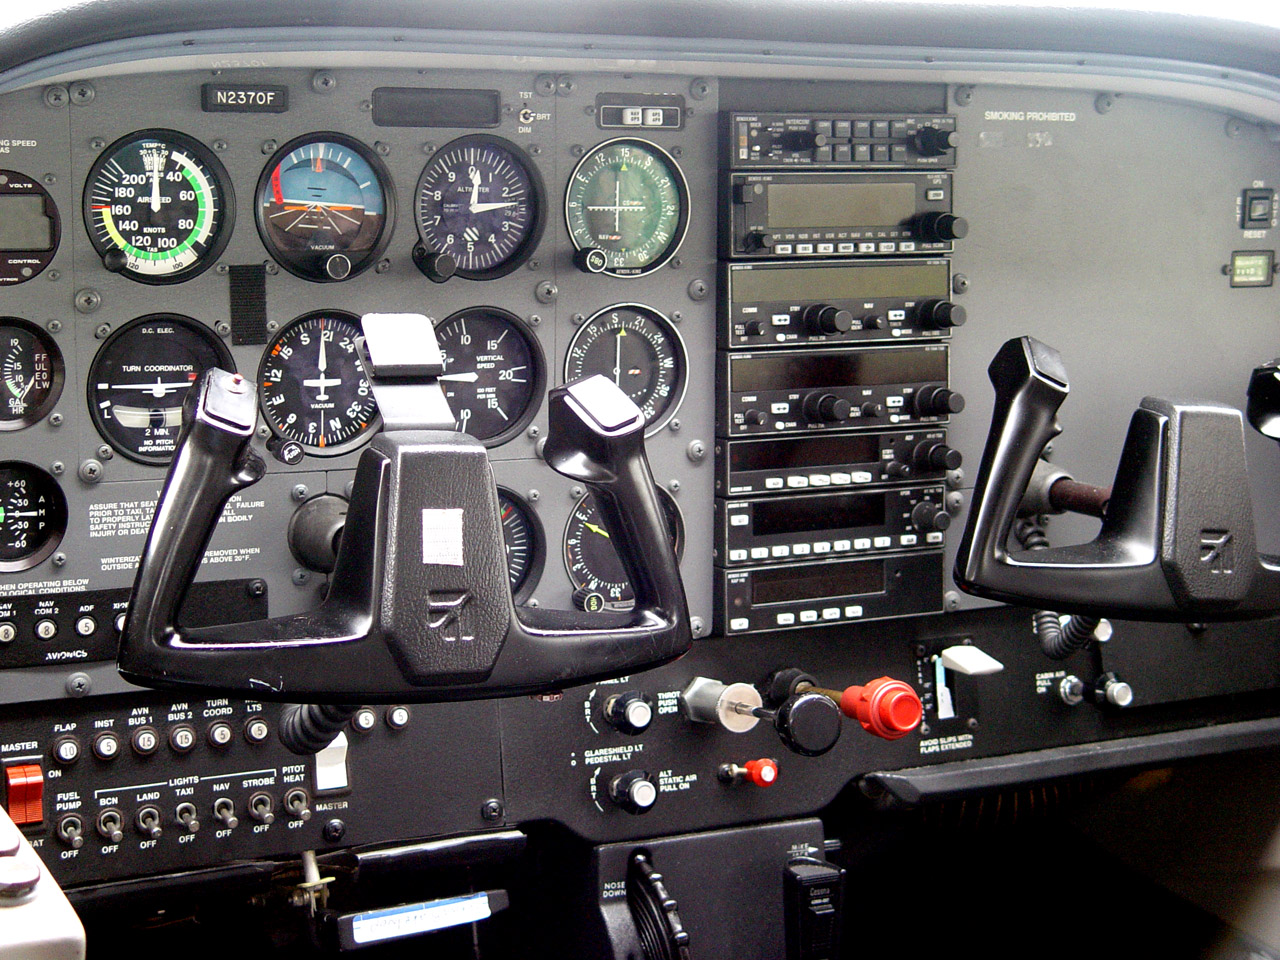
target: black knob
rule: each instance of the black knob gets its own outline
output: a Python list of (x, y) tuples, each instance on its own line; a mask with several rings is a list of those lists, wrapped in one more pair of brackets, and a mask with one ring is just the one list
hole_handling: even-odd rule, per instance
[(942, 507), (929, 501), (922, 501), (913, 508), (911, 516), (912, 525), (917, 530), (925, 533), (945, 530), (950, 526), (951, 518)]
[(912, 457), (914, 465), (917, 469), (929, 471), (950, 470), (958, 469), (963, 464), (963, 458), (959, 451), (941, 442), (923, 441), (915, 447)]
[(606, 601), (603, 595), (598, 592), (589, 590), (585, 587), (579, 587), (572, 593), (571, 600), (576, 608), (585, 612), (599, 612), (605, 609)]
[(831, 141), (826, 134), (819, 134), (806, 130), (793, 130), (782, 133), (778, 138), (779, 145), (784, 149), (792, 151), (803, 151), (825, 146)]
[(1252, 373), (1247, 390), (1247, 406), (1246, 413), (1251, 425), (1262, 435), (1274, 439), (1280, 440), (1280, 359), (1270, 361), (1256, 368)]
[(826, 304), (812, 304), (804, 310), (803, 318), (813, 332), (817, 334), (832, 334), (848, 332), (852, 328), (853, 318), (850, 311)]
[(656, 784), (647, 772), (642, 770), (630, 770), (616, 776), (609, 782), (608, 789), (609, 799), (624, 810), (632, 814), (642, 814), (648, 812), (655, 804), (658, 793)]
[(931, 212), (920, 215), (915, 221), (914, 232), (918, 239), (928, 242), (943, 242), (956, 239), (963, 239), (968, 234), (968, 223), (964, 218), (949, 213)]
[(771, 249), (774, 244), (774, 240), (771, 234), (759, 231), (754, 231), (747, 234), (744, 241), (744, 247), (746, 251), (751, 252)]
[(883, 315), (877, 314), (870, 314), (861, 319), (862, 329), (880, 329), (884, 327), (885, 319)]
[(765, 187), (763, 183), (741, 183), (734, 186), (734, 198), (736, 203), (743, 204), (747, 204), (755, 202), (763, 196), (765, 191)]
[(574, 266), (583, 272), (595, 274), (603, 272), (608, 265), (608, 258), (606, 252), (598, 248), (585, 247), (574, 252), (573, 259)]
[(906, 479), (911, 477), (913, 472), (911, 466), (899, 460), (894, 460), (887, 463), (884, 471), (887, 478), (894, 479)]
[(916, 393), (914, 405), (917, 416), (943, 416), (960, 412), (964, 409), (965, 401), (962, 395), (941, 385), (934, 384), (923, 387)]
[(840, 422), (849, 419), (852, 409), (849, 401), (831, 394), (810, 393), (804, 400), (803, 409), (806, 416), (811, 422)]
[(838, 706), (826, 696), (811, 691), (790, 696), (778, 709), (773, 718), (774, 727), (783, 743), (791, 750), (804, 756), (819, 756), (830, 750), (838, 740), (842, 729), (842, 715)]
[(122, 271), (126, 268), (128, 259), (126, 254), (120, 248), (112, 248), (102, 255), (104, 268), (113, 273), (118, 273)]
[(761, 426), (765, 424), (767, 419), (765, 414), (761, 411), (757, 409), (748, 409), (744, 415), (744, 419), (747, 424), (757, 426)]
[(654, 713), (652, 697), (638, 691), (627, 691), (608, 697), (605, 701), (603, 709), (604, 718), (614, 728), (629, 735), (638, 735), (650, 726)]
[(422, 245), (418, 245), (413, 248), (412, 255), (413, 262), (424, 275), (434, 283), (443, 283), (453, 276), (457, 267), (455, 259), (447, 253), (429, 252)]
[(957, 134), (953, 131), (942, 131), (936, 128), (926, 126), (917, 131), (912, 140), (916, 152), (923, 157), (941, 156), (949, 150), (954, 149), (958, 140)]
[(335, 567), (338, 548), (346, 522), (348, 502), (345, 498), (332, 494), (321, 494), (303, 503), (294, 513), (290, 520), (287, 530), (288, 543), (294, 556), (303, 567), (320, 572), (331, 573)]
[(883, 416), (885, 412), (884, 405), (877, 402), (868, 401), (864, 403), (859, 407), (862, 418), (877, 418)]
[(947, 300), (937, 299), (930, 299), (922, 302), (916, 307), (915, 315), (918, 322), (925, 326), (937, 328), (959, 327), (963, 325), (967, 318), (965, 309)]
[(746, 322), (744, 326), (744, 335), (751, 337), (762, 336), (765, 332), (765, 327), (762, 321), (756, 320)]

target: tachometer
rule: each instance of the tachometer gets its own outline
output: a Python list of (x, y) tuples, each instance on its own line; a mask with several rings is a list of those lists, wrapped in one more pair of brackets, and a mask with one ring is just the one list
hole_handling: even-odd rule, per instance
[(20, 430), (37, 422), (50, 412), (59, 399), (64, 382), (64, 363), (61, 353), (51, 337), (37, 326), (19, 318), (0, 318), (0, 431)]
[(62, 539), (67, 527), (67, 506), (65, 497), (56, 480), (49, 474), (31, 464), (19, 461), (0, 461), (0, 572), (16, 572), (31, 569), (52, 554)]
[(687, 183), (675, 159), (655, 144), (636, 138), (618, 138), (600, 144), (585, 154), (570, 177), (565, 196), (565, 213), (569, 236), (578, 251), (574, 262), (587, 272), (601, 272), (620, 277), (640, 276), (656, 270), (670, 259), (681, 244), (688, 226), (689, 202)]
[(510, 585), (514, 599), (518, 602), (527, 598), (536, 586), (542, 571), (545, 554), (545, 540), (541, 526), (527, 503), (519, 495), (499, 485), (498, 494), (501, 527), (506, 553)]
[[(588, 495), (580, 500), (571, 515), (565, 532), (564, 553), (567, 571), (575, 589), (574, 602), (583, 610), (622, 609), (630, 607), (634, 600), (634, 593), (612, 543), (610, 534), (604, 527), (592, 496)], [(669, 493), (659, 487), (658, 492), (674, 550), (678, 558), (682, 556), (684, 541), (684, 524), (679, 508)]]
[(646, 418), (646, 435), (653, 435), (674, 414), (683, 397), (686, 384), (686, 356), (682, 340), (671, 322), (655, 309), (639, 304), (619, 304), (600, 311), (583, 323), (568, 346), (564, 379), (570, 381), (597, 374), (607, 376), (640, 407)]
[(335, 311), (323, 311), (302, 316), (285, 327), (266, 349), (258, 374), (260, 407), (271, 429), (280, 437), (297, 442), (308, 453), (317, 456), (336, 456), (347, 452), (367, 441), (382, 422), (356, 347), (356, 339), (363, 334), (358, 317)]
[(436, 327), (437, 340), (445, 358), (445, 373), (440, 378), (459, 431), (468, 433), (491, 447), (505, 442), (520, 432), (534, 416), (545, 389), (545, 365), (541, 348), (533, 334), (516, 315), (494, 307), (471, 307), (449, 316)]
[(512, 142), (488, 135), (471, 135), (452, 141), (436, 152), (423, 170), (417, 186), (416, 219), (423, 249), (414, 258), (424, 263), (424, 272), (434, 279), (448, 279), (434, 276), (423, 257), (445, 255), (452, 259), (457, 277), (483, 281), (507, 275), (527, 260), (541, 236), (543, 225), (543, 188), (541, 177), (524, 152)]
[(224, 167), (206, 147), (190, 137), (172, 130), (146, 130), (126, 136), (107, 147), (89, 172), (84, 195), (84, 217), (89, 237), (107, 269), (145, 283), (169, 283), (187, 279), (202, 272), (218, 257), (228, 240), (234, 218), (234, 199)]
[(256, 196), (257, 223), (262, 240), (275, 259), (289, 271), (302, 278), (318, 282), (339, 281), (354, 276), (371, 266), (387, 245), (393, 224), (394, 202), (388, 171), (375, 153), (355, 139), (334, 132), (302, 136), (285, 144), (271, 159), (259, 180)]
[(175, 314), (155, 314), (140, 318), (118, 329), (102, 344), (89, 371), (88, 402), (93, 421), (102, 437), (127, 458), (146, 464), (168, 464), (174, 455), (182, 421), (182, 406), (191, 384), (210, 366), (234, 371), (233, 361), (225, 345), (209, 328), (192, 319)]

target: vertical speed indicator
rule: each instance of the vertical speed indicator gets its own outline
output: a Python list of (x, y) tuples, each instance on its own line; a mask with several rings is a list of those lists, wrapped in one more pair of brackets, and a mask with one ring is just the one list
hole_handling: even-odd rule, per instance
[(234, 217), (234, 202), (225, 169), (207, 148), (194, 139), (173, 130), (148, 130), (128, 135), (107, 147), (89, 172), (84, 195), (84, 217), (88, 234), (106, 269), (145, 283), (159, 284), (185, 280), (202, 272), (219, 256), (229, 237)]

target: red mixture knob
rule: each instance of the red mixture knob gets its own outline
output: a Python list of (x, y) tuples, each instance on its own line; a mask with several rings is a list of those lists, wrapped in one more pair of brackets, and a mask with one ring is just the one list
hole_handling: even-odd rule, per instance
[(845, 689), (840, 700), (840, 707), (845, 716), (858, 720), (866, 731), (889, 740), (898, 739), (915, 729), (922, 719), (923, 711), (921, 701), (911, 686), (905, 682), (882, 676), (862, 686), (851, 686)]

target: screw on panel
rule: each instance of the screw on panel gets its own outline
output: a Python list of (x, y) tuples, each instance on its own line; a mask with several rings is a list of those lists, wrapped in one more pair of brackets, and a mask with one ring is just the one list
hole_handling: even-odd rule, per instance
[(277, 141), (273, 139), (267, 139), (260, 145), (260, 150), (263, 155), (268, 155), (274, 153), (278, 147)]
[(1106, 114), (1115, 106), (1120, 94), (1107, 92), (1098, 94), (1094, 103), (1095, 110), (1100, 114)]
[(311, 82), (311, 86), (314, 92), (321, 94), (327, 94), (333, 92), (337, 87), (337, 79), (333, 74), (326, 71), (317, 71), (312, 75)]
[(585, 492), (584, 488), (574, 484), (569, 491), (569, 495), (572, 499), (576, 500), (584, 496)]
[(102, 479), (103, 471), (103, 467), (101, 463), (94, 459), (87, 459), (79, 465), (78, 474), (81, 480), (87, 483), (97, 483)]
[(45, 88), (44, 93), (44, 100), (47, 106), (54, 108), (60, 108), (66, 106), (69, 100), (68, 92), (66, 88), (60, 85), (56, 85)]
[(584, 114), (588, 116), (592, 116), (596, 114), (596, 109), (594, 105), (588, 105), (583, 108)]
[(527, 500), (531, 503), (537, 502), (540, 498), (540, 491), (536, 489), (530, 489), (527, 494)]
[(65, 464), (61, 461), (53, 461), (50, 466), (50, 472), (55, 476), (61, 476), (65, 471)]
[(78, 290), (75, 296), (75, 306), (78, 312), (88, 314), (96, 311), (101, 306), (102, 300), (101, 295), (95, 290), (88, 288)]
[(308, 494), (308, 487), (304, 484), (299, 483), (292, 488), (291, 495), (295, 501), (300, 502), (306, 499)]
[(60, 427), (64, 421), (63, 415), (60, 411), (56, 411), (50, 415), (49, 420), (50, 425), (54, 427)]
[(256, 598), (265, 595), (267, 591), (267, 585), (265, 581), (259, 578), (255, 578), (246, 585), (246, 592), (249, 597)]
[(225, 337), (229, 336), (232, 331), (230, 322), (225, 321), (219, 321), (215, 326), (215, 330), (220, 336)]
[(538, 270), (541, 266), (540, 261), (535, 258), (530, 260), (526, 267), (532, 271)]
[(46, 324), (46, 328), (50, 333), (57, 334), (62, 330), (62, 322), (57, 319), (51, 319)]
[(699, 279), (691, 281), (687, 289), (688, 295), (694, 302), (700, 302), (706, 299), (709, 294), (710, 287), (705, 280)]
[(556, 91), (556, 81), (553, 75), (540, 75), (535, 79), (534, 86), (535, 93), (541, 96), (552, 96)]
[(481, 815), (484, 820), (490, 822), (496, 822), (502, 818), (504, 811), (503, 804), (497, 799), (492, 798), (487, 800), (482, 804)]
[(215, 139), (211, 145), (215, 152), (225, 152), (229, 147), (227, 141), (220, 139)]
[(42, 179), (45, 184), (51, 186), (57, 183), (57, 177), (52, 173), (46, 173)]
[(110, 334), (111, 330), (110, 324), (105, 322), (98, 325), (95, 329), (94, 334), (96, 339), (105, 339)]
[(384, 141), (375, 141), (374, 148), (378, 155), (384, 157), (389, 155), (391, 151), (391, 145)]
[(279, 329), (279, 325), (278, 321), (272, 320), (268, 320), (266, 324), (266, 328), (268, 332), (273, 333)]
[(953, 277), (952, 284), (952, 289), (954, 294), (963, 294), (970, 287), (970, 282), (966, 275), (961, 274), (957, 274)]
[(55, 567), (63, 567), (67, 562), (67, 557), (65, 553), (58, 552), (54, 554), (52, 558), (52, 562)]
[(693, 79), (690, 83), (689, 88), (690, 96), (696, 100), (704, 100), (710, 95), (711, 89), (711, 83), (705, 78), (699, 77)]
[(682, 425), (681, 421), (677, 418), (673, 418), (668, 424), (668, 428), (673, 432), (679, 432)]
[(972, 101), (974, 89), (973, 85), (958, 85), (953, 92), (953, 100), (956, 105), (961, 107), (969, 105)]
[(979, 726), (979, 721), (975, 718), (969, 718), (966, 723), (967, 728), (972, 731), (976, 731)]
[(543, 281), (536, 286), (535, 291), (535, 297), (540, 303), (549, 304), (555, 302), (558, 296), (558, 288), (555, 283), (548, 281)]
[(78, 698), (88, 695), (92, 689), (92, 682), (90, 677), (86, 674), (82, 672), (77, 672), (68, 676), (65, 682), (64, 689), (69, 696)]
[(100, 151), (105, 148), (106, 144), (105, 138), (95, 137), (89, 141), (90, 148), (95, 151)]
[(382, 258), (375, 266), (375, 273), (382, 274), (387, 273), (391, 266), (391, 261), (387, 258)]
[(359, 110), (366, 112), (370, 112), (372, 109), (372, 102), (369, 100), (362, 100), (359, 105)]
[(1239, 139), (1244, 135), (1246, 124), (1242, 121), (1236, 118), (1227, 119), (1224, 130), (1226, 136), (1233, 139)]
[(944, 606), (947, 612), (953, 612), (959, 609), (960, 605), (960, 599), (959, 594), (954, 591), (946, 591), (944, 595)]
[(323, 836), (326, 841), (335, 843), (341, 841), (345, 835), (345, 825), (343, 821), (335, 818), (330, 820), (324, 825), (323, 832)]
[(259, 425), (256, 430), (256, 435), (261, 439), (267, 439), (270, 435), (270, 429), (265, 425)]
[(672, 156), (677, 159), (683, 157), (683, 151), (682, 147), (678, 146), (673, 146), (670, 151)]
[(536, 314), (532, 314), (528, 317), (528, 321), (531, 326), (538, 326), (541, 324), (542, 320), (541, 316)]
[(677, 479), (673, 479), (668, 484), (669, 488), (673, 493), (679, 491), (681, 487), (681, 482)]
[(556, 96), (569, 96), (574, 92), (576, 85), (574, 78), (570, 75), (562, 75), (557, 78), (556, 85)]
[(540, 145), (536, 144), (531, 144), (528, 148), (528, 152), (533, 156), (538, 156), (542, 154), (542, 149)]
[(577, 325), (582, 325), (587, 319), (585, 314), (579, 313), (575, 313), (572, 318), (572, 321)]
[(295, 585), (301, 586), (306, 584), (310, 578), (310, 572), (302, 568), (296, 568), (292, 574), (292, 580)]
[(695, 440), (690, 442), (687, 448), (687, 455), (690, 460), (696, 463), (705, 459), (706, 453), (706, 446), (704, 442), (700, 440)]
[(272, 275), (277, 275), (279, 271), (278, 265), (272, 261), (268, 260), (264, 262), (264, 268), (267, 274)]
[(919, 727), (919, 731), (921, 735), (927, 736), (932, 732), (929, 724), (925, 723), (921, 723)]
[(114, 456), (114, 452), (111, 446), (107, 444), (103, 444), (98, 447), (97, 452), (98, 458), (101, 460), (111, 460)]
[(694, 637), (699, 637), (703, 636), (706, 628), (705, 621), (700, 617), (694, 616), (690, 618), (691, 632)]
[(61, 276), (60, 272), (56, 269), (50, 269), (46, 274), (47, 279), (50, 281), (57, 281)]

